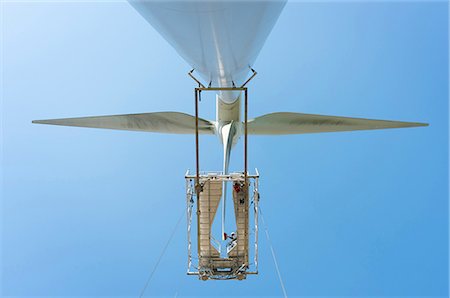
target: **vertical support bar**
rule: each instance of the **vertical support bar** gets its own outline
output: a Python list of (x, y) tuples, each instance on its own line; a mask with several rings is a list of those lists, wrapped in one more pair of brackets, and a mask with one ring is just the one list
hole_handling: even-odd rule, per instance
[(199, 184), (199, 127), (199, 123), (198, 106), (198, 102), (199, 92), (198, 88), (195, 88), (195, 131), (196, 151), (196, 183), (195, 188), (196, 192), (198, 192)]
[(199, 261), (200, 264), (200, 236), (199, 238), (200, 232), (200, 211), (199, 207), (200, 193), (201, 188), (200, 184), (200, 180), (199, 175), (200, 177), (199, 160), (199, 130), (198, 126), (199, 121), (198, 104), (199, 92), (198, 88), (195, 88), (195, 129), (196, 151), (196, 174), (195, 189), (197, 200), (197, 249)]
[(255, 267), (256, 272), (258, 272), (258, 215), (259, 209), (258, 211), (259, 205), (259, 192), (258, 187), (259, 189), (258, 177), (255, 178), (254, 195), (254, 211), (255, 231), (255, 256), (254, 260), (256, 269)]
[(186, 210), (187, 228), (187, 243), (188, 257), (188, 261), (187, 272), (189, 272), (190, 268), (190, 243), (189, 222), (189, 200), (190, 202), (189, 195), (189, 183), (187, 178), (185, 178), (186, 194)]
[(249, 240), (248, 225), (249, 225), (248, 221), (249, 197), (249, 184), (247, 179), (248, 165), (247, 155), (248, 147), (248, 94), (248, 90), (246, 87), (244, 90), (245, 99), (244, 110), (244, 180), (245, 202), (245, 209), (246, 213), (245, 224), (245, 236), (246, 242), (244, 247), (245, 255), (245, 261), (248, 262), (248, 252), (249, 246), (248, 244)]
[[(248, 113), (248, 91), (246, 87), (244, 91), (245, 96), (245, 100), (244, 117), (244, 181), (246, 187), (247, 185), (247, 161), (248, 139)], [(248, 190), (247, 186), (246, 189)]]
[(193, 199), (192, 201), (193, 194), (192, 189), (193, 191), (192, 183), (191, 179), (187, 178), (186, 179), (186, 188), (187, 196), (186, 200), (187, 214), (187, 232), (188, 252), (188, 268), (187, 270), (188, 274), (189, 274), (192, 263), (191, 242), (191, 227), (192, 217)]

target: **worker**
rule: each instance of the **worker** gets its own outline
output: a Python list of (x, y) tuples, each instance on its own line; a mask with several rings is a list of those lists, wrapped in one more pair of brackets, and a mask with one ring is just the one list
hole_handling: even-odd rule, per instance
[(234, 183), (233, 187), (236, 193), (239, 193), (241, 191), (241, 187), (239, 183), (235, 182), (237, 183)]
[(237, 239), (236, 234), (237, 233), (233, 232), (229, 235), (226, 233), (224, 233), (224, 239), (228, 239), (232, 240), (232, 241)]
[(237, 236), (235, 232), (232, 232), (229, 238), (230, 238), (230, 241), (228, 245), (230, 249), (234, 248), (237, 244)]

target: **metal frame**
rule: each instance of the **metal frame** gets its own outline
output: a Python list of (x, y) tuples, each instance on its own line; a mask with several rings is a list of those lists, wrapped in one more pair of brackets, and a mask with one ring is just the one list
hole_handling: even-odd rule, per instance
[[(194, 69), (187, 73), (199, 86), (195, 89), (195, 135), (196, 157), (196, 171), (195, 175), (190, 175), (188, 171), (185, 176), (186, 182), (187, 205), (188, 243), (188, 275), (199, 275), (203, 279), (232, 279), (236, 278), (243, 279), (248, 274), (257, 274), (258, 254), (257, 236), (258, 230), (258, 203), (259, 199), (258, 186), (258, 182), (259, 174), (253, 175), (248, 175), (248, 159), (247, 155), (248, 147), (248, 90), (245, 86), (255, 77), (257, 73), (254, 69), (250, 68), (253, 74), (239, 87), (236, 87), (233, 81), (233, 87), (212, 87), (210, 82), (207, 87), (193, 75)], [(255, 215), (254, 214), (255, 224), (255, 261), (256, 271), (247, 271), (248, 264), (244, 264), (235, 272), (227, 274), (212, 274), (201, 272), (195, 272), (191, 271), (192, 261), (191, 231), (193, 206), (194, 204), (194, 196), (196, 197), (197, 221), (197, 240), (200, 239), (200, 221), (199, 200), (203, 185), (202, 181), (213, 179), (217, 181), (238, 181), (243, 182), (243, 190), (245, 194), (245, 198), (249, 198), (249, 178), (255, 179), (255, 187), (253, 193), (253, 200)], [(228, 175), (223, 175), (223, 173), (212, 173), (200, 174), (199, 149), (199, 103), (202, 91), (244, 91), (244, 169), (243, 173), (236, 173)], [(249, 235), (245, 235), (247, 242), (245, 242), (244, 254), (244, 259), (248, 260), (249, 247), (248, 247)], [(245, 219), (245, 226), (248, 227), (248, 222), (249, 214)], [(197, 251), (200, 252), (200, 241), (197, 241)], [(195, 184), (191, 185), (194, 178)], [(249, 206), (247, 202), (247, 214)]]
[(244, 189), (248, 198), (247, 176), (248, 172), (247, 146), (248, 148), (248, 90), (245, 86), (258, 74), (255, 70), (249, 66), (250, 70), (252, 71), (252, 75), (239, 87), (235, 87), (234, 82), (233, 83), (233, 87), (211, 87), (211, 81), (207, 87), (198, 79), (193, 75), (195, 68), (188, 72), (188, 75), (199, 85), (195, 90), (195, 133), (196, 155), (196, 182), (195, 189), (198, 197), (201, 190), (199, 183), (199, 175), (200, 171), (199, 158), (199, 116), (198, 105), (202, 90), (203, 91), (244, 91), (244, 177), (245, 175), (244, 184)]
[[(186, 198), (187, 230), (187, 240), (188, 262), (187, 275), (196, 275), (205, 280), (210, 279), (226, 280), (231, 279), (243, 279), (247, 275), (254, 275), (258, 274), (258, 226), (259, 198), (260, 198), (258, 189), (259, 185), (259, 173), (257, 169), (255, 169), (256, 174), (244, 175), (244, 173), (233, 173), (225, 175), (220, 172), (199, 173), (201, 175), (191, 174), (188, 170), (185, 175), (186, 187)], [(253, 184), (253, 191), (250, 203), (253, 207), (254, 231), (253, 243), (254, 249), (254, 254), (253, 263), (247, 264), (250, 270), (247, 271), (246, 264), (242, 264), (242, 266), (233, 272), (224, 272), (220, 274), (214, 274), (211, 272), (201, 272), (199, 266), (199, 262), (193, 262), (192, 245), (192, 226), (194, 206), (197, 200), (197, 209), (198, 207), (198, 197), (195, 188), (197, 177), (201, 187), (207, 181), (221, 181), (244, 182), (245, 176), (250, 180), (248, 184), (251, 188)], [(197, 217), (197, 229), (199, 221)], [(250, 241), (250, 237), (248, 237), (248, 241)], [(248, 254), (248, 249), (246, 251)], [(199, 249), (198, 247), (197, 254)]]
[[(199, 158), (199, 116), (198, 105), (200, 96), (202, 91), (244, 91), (244, 172), (245, 178), (247, 178), (248, 170), (247, 147), (248, 149), (248, 91), (247, 87), (205, 87), (193, 76), (191, 75), (192, 70), (189, 74), (194, 80), (198, 82), (201, 87), (195, 88), (195, 132), (196, 154), (196, 171), (197, 175), (196, 180), (196, 191), (198, 195), (201, 190), (198, 184), (200, 171)], [(247, 185), (246, 183), (247, 179), (244, 179), (244, 185), (246, 191), (247, 189)], [(245, 84), (252, 78), (256, 75), (256, 71), (255, 73)], [(247, 196), (248, 198), (248, 191)]]

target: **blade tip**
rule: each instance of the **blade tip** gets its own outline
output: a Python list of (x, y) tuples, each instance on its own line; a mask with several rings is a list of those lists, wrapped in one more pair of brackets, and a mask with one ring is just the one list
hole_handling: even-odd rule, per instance
[(46, 120), (32, 120), (31, 122), (34, 124), (46, 124), (47, 123)]
[(415, 126), (420, 127), (425, 127), (429, 126), (429, 123), (415, 123)]

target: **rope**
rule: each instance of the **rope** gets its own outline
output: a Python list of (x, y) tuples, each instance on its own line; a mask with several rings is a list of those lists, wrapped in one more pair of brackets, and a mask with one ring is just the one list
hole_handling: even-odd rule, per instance
[(267, 226), (265, 222), (264, 217), (261, 210), (261, 208), (259, 205), (259, 209), (261, 216), (262, 222), (264, 226), (266, 237), (268, 241), (270, 246), (271, 252), (275, 266), (278, 276), (279, 280), (283, 293), (284, 297), (286, 298), (288, 297), (286, 291), (281, 275), (278, 264), (273, 247), (268, 231)]
[(149, 276), (145, 284), (145, 285), (141, 291), (139, 296), (140, 298), (144, 296), (145, 291), (150, 283), (155, 272), (167, 249), (169, 244), (171, 241), (182, 219), (185, 212), (184, 209), (176, 224), (173, 230), (158, 259)]

